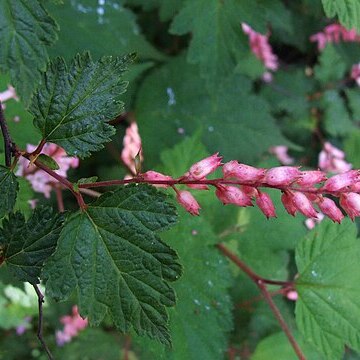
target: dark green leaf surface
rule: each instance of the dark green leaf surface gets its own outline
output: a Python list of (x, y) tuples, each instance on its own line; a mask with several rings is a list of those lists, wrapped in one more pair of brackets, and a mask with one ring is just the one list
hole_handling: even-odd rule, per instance
[(123, 109), (123, 104), (120, 100), (120, 96), (125, 90), (127, 83), (122, 81), (121, 78), (127, 66), (133, 59), (133, 55), (122, 58), (103, 57), (95, 63), (88, 52), (75, 57), (68, 68), (63, 58), (57, 58), (49, 64), (41, 85), (32, 100), (30, 110), (34, 117), (34, 125), (41, 133), (45, 140), (60, 145), (71, 155), (86, 157), (92, 152), (103, 148), (103, 143), (108, 142), (115, 131), (113, 127), (106, 123), (120, 114)]
[(19, 186), (16, 177), (12, 171), (5, 167), (0, 165), (0, 220), (7, 213), (13, 210), (16, 200), (18, 188)]
[(162, 242), (156, 233), (167, 228), (176, 222), (175, 208), (165, 201), (165, 196), (149, 186), (125, 186), (112, 193), (106, 193), (84, 211), (75, 213), (67, 219), (60, 237), (59, 245), (54, 255), (47, 264), (44, 271), (47, 282), (47, 294), (59, 301), (69, 297), (73, 290), (77, 292), (80, 311), (83, 317), (88, 317), (91, 324), (98, 325), (108, 312), (117, 328), (127, 333), (132, 326), (138, 334), (146, 334), (169, 345), (170, 338), (167, 328), (168, 317), (165, 307), (175, 306), (175, 293), (166, 281), (175, 281), (181, 275), (181, 268), (177, 261), (177, 255), (172, 249)]
[(202, 140), (211, 153), (219, 151), (224, 155), (226, 160), (237, 159), (243, 162), (252, 162), (272, 145), (286, 144), (292, 146), (281, 134), (273, 118), (269, 113), (269, 107), (266, 101), (251, 94), (251, 84), (249, 80), (239, 75), (223, 80), (217, 84), (217, 88), (211, 95), (207, 92), (205, 83), (199, 76), (197, 67), (189, 65), (180, 57), (155, 71), (145, 80), (139, 92), (136, 107), (136, 116), (139, 124), (140, 134), (148, 140), (143, 145), (149, 166), (158, 164), (159, 154), (164, 148), (172, 146), (186, 135), (190, 135), (201, 127), (203, 131)]
[(340, 359), (344, 351), (345, 344), (358, 351), (360, 350), (360, 272), (356, 270), (360, 261), (360, 242), (356, 237), (357, 231), (355, 225), (347, 219), (341, 225), (333, 224), (327, 219), (319, 225), (306, 237), (302, 241), (296, 249), (296, 261), (298, 269), (300, 275), (296, 281), (296, 288), (300, 297), (296, 304), (296, 319), (298, 327), (308, 341), (314, 343), (329, 360)]
[(0, 247), (2, 251), (2, 255), (8, 268), (19, 281), (27, 281), (33, 284), (38, 283), (42, 268), (45, 261), (54, 251), (59, 237), (64, 217), (60, 214), (53, 215), (51, 208), (39, 207), (34, 210), (32, 215), (27, 222), (22, 214), (18, 212), (9, 215), (9, 219), (3, 220), (3, 226), (0, 230)]
[(57, 40), (57, 25), (54, 20), (50, 17), (39, 0), (0, 0), (0, 42), (2, 46), (0, 53), (0, 70), (4, 71), (10, 71), (12, 81), (21, 97), (27, 102), (32, 94), (34, 87), (38, 84), (40, 77), (40, 72), (45, 66), (48, 58), (46, 45), (51, 45)]
[(360, 29), (360, 0), (322, 0), (323, 6), (327, 17), (331, 18), (337, 16), (341, 24), (345, 26), (346, 28), (351, 29), (355, 28), (359, 33)]

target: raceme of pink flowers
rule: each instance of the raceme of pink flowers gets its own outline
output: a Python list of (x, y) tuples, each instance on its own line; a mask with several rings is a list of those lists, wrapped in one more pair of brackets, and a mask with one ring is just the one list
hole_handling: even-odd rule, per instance
[[(54, 185), (58, 183), (57, 180), (42, 170), (33, 165), (24, 157), (20, 157), (18, 165), (19, 165), (16, 175), (25, 177), (31, 184), (34, 191), (43, 193), (46, 198), (49, 198)], [(55, 144), (47, 143), (43, 148), (42, 153), (52, 157), (60, 167), (55, 172), (63, 177), (67, 177), (67, 171), (71, 168), (77, 168), (79, 165), (79, 159), (75, 157), (71, 157), (67, 155), (64, 149)], [(33, 152), (37, 147), (36, 145), (28, 144), (25, 150), (29, 153)]]
[(64, 326), (63, 330), (58, 330), (56, 333), (56, 341), (58, 346), (62, 346), (66, 343), (71, 342), (72, 338), (77, 336), (80, 331), (84, 329), (88, 326), (88, 320), (83, 318), (79, 315), (77, 306), (73, 306), (72, 310), (72, 314), (61, 317), (60, 321)]
[(325, 48), (327, 43), (351, 42), (360, 42), (360, 37), (357, 33), (355, 29), (348, 30), (339, 24), (330, 24), (323, 29), (323, 31), (317, 33), (311, 36), (310, 39), (311, 42), (316, 42), (319, 50), (321, 51)]
[[(350, 170), (340, 173), (328, 178), (325, 172), (318, 170), (310, 170), (302, 171), (299, 167), (291, 166), (279, 166), (268, 169), (258, 168), (233, 160), (223, 164), (221, 156), (217, 153), (193, 164), (188, 171), (178, 179), (174, 179), (167, 175), (152, 171), (138, 175), (144, 180), (157, 186), (168, 187), (173, 187), (176, 192), (176, 198), (179, 204), (192, 215), (199, 215), (201, 206), (190, 191), (176, 189), (176, 185), (183, 185), (200, 190), (208, 190), (210, 186), (215, 187), (215, 195), (224, 205), (231, 204), (242, 207), (257, 206), (267, 218), (276, 217), (276, 210), (271, 198), (264, 188), (275, 188), (282, 192), (281, 201), (286, 211), (294, 217), (299, 212), (311, 220), (307, 227), (312, 227), (325, 215), (335, 222), (340, 223), (344, 217), (343, 211), (353, 220), (356, 216), (360, 216), (360, 170)], [(342, 158), (343, 153), (328, 143), (325, 147), (328, 152)], [(222, 177), (210, 180), (205, 178), (220, 167), (222, 171)], [(337, 197), (340, 205), (335, 202)]]
[[(278, 58), (273, 52), (271, 45), (269, 43), (269, 35), (263, 35), (255, 31), (246, 23), (242, 23), (242, 29), (244, 33), (248, 35), (251, 49), (255, 56), (264, 63), (264, 66), (268, 69), (274, 71), (278, 69)], [(266, 76), (264, 80), (266, 81)]]
[(340, 173), (347, 172), (352, 168), (352, 164), (346, 162), (345, 157), (345, 153), (328, 142), (325, 142), (322, 150), (319, 155), (318, 163), (319, 169), (325, 172)]
[[(134, 159), (141, 149), (142, 144), (138, 129), (136, 122), (132, 122), (128, 127), (125, 134), (123, 141), (123, 149), (121, 155), (121, 159), (124, 163), (131, 171), (134, 175), (136, 172), (135, 161)], [(142, 154), (140, 151), (140, 160), (143, 160)]]

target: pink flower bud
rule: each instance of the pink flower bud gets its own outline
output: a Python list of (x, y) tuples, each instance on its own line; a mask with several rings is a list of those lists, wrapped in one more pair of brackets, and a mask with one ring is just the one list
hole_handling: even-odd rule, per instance
[(346, 212), (353, 221), (356, 216), (360, 216), (360, 195), (356, 193), (345, 193), (341, 194), (340, 199), (340, 205)]
[(243, 192), (245, 192), (246, 195), (251, 198), (256, 197), (256, 196), (258, 193), (257, 189), (256, 188), (252, 186), (242, 185), (241, 188)]
[[(165, 175), (155, 171), (151, 171), (151, 170), (141, 174), (141, 175), (143, 179), (150, 182), (153, 181), (166, 181), (173, 180), (173, 178), (169, 176)], [(159, 187), (166, 188), (170, 186), (166, 184), (165, 184), (153, 184), (154, 186)]]
[(317, 214), (317, 218), (307, 218), (305, 221), (305, 226), (310, 230), (311, 230), (324, 219), (325, 215), (321, 212)]
[(345, 187), (346, 187), (351, 185), (360, 180), (359, 171), (357, 170), (351, 170), (344, 173), (336, 175), (332, 177), (327, 180), (322, 188), (322, 190), (329, 191), (338, 191)]
[(302, 187), (309, 187), (324, 181), (328, 179), (327, 178), (326, 176), (322, 171), (318, 170), (315, 170), (311, 171), (301, 171), (301, 177), (295, 182), (298, 184)]
[(292, 301), (296, 301), (298, 299), (298, 295), (297, 291), (293, 290), (291, 290), (287, 292), (286, 295), (287, 298)]
[(288, 192), (284, 192), (281, 197), (281, 200), (285, 209), (290, 215), (295, 216), (297, 209), (294, 204), (292, 200), (292, 198)]
[(283, 166), (279, 166), (281, 167), (275, 167), (268, 170), (265, 175), (264, 182), (268, 184), (268, 185), (279, 186), (286, 186), (292, 183), (298, 179), (301, 173), (297, 167)]
[(244, 207), (249, 206), (253, 206), (250, 197), (243, 191), (239, 188), (234, 186), (223, 186), (219, 185), (221, 186), (217, 186), (216, 195), (219, 199), (224, 205), (229, 204), (233, 204)]
[(267, 193), (263, 193), (259, 191), (258, 193), (258, 197), (256, 199), (256, 203), (265, 216), (269, 219), (271, 217), (276, 217), (276, 214), (274, 205), (270, 197)]
[(311, 202), (307, 197), (306, 195), (300, 192), (289, 192), (291, 198), (293, 203), (297, 210), (299, 210), (302, 214), (306, 216), (306, 217), (315, 218), (317, 217), (317, 213), (313, 206)]
[(177, 192), (177, 200), (180, 205), (187, 211), (191, 214), (194, 215), (199, 215), (200, 206), (199, 204), (190, 192), (185, 190), (181, 190)]
[(221, 164), (222, 157), (218, 156), (218, 153), (216, 153), (211, 156), (204, 159), (194, 164), (190, 167), (189, 173), (194, 180), (198, 180), (203, 178), (217, 169)]
[(340, 224), (344, 216), (341, 211), (337, 206), (335, 202), (332, 200), (328, 198), (321, 197), (318, 203), (317, 204), (322, 212), (326, 215), (332, 220)]
[(235, 178), (241, 181), (247, 182), (251, 183), (258, 182), (264, 177), (265, 173), (265, 169), (260, 169), (247, 165), (238, 163), (235, 159), (223, 165), (222, 169), (224, 178)]

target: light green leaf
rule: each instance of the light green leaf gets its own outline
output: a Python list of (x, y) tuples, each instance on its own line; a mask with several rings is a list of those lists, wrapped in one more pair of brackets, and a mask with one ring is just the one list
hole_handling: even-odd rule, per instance
[[(174, 34), (181, 35), (191, 32), (192, 38), (188, 52), (188, 62), (195, 64), (199, 64), (202, 76), (213, 81), (216, 76), (226, 76), (232, 72), (236, 64), (241, 58), (247, 38), (242, 31), (241, 22), (245, 22), (259, 31), (266, 32), (264, 10), (259, 1), (251, 0), (253, 1), (245, 0), (240, 1), (234, 0), (223, 1), (213, 0), (186, 0), (184, 7), (174, 19), (169, 31)], [(193, 14), (197, 14), (196, 18)]]
[(45, 154), (40, 154), (37, 158), (37, 160), (46, 166), (53, 170), (58, 170), (59, 168), (59, 166), (55, 160), (51, 157)]
[(52, 254), (55, 249), (63, 221), (63, 216), (59, 214), (54, 215), (51, 209), (46, 207), (37, 207), (27, 222), (22, 214), (18, 212), (9, 214), (9, 219), (4, 220), (0, 229), (0, 256), (9, 269), (18, 280), (30, 282), (32, 284), (38, 283), (41, 271), (45, 260)]
[(351, 29), (355, 28), (359, 33), (360, 29), (360, 0), (322, 0), (323, 5), (326, 16), (331, 18), (337, 16), (341, 24), (345, 26), (347, 29)]
[(0, 43), (3, 45), (0, 53), (0, 70), (5, 72), (10, 71), (12, 82), (15, 86), (19, 95), (27, 102), (40, 79), (40, 72), (45, 66), (48, 58), (46, 46), (51, 45), (56, 41), (58, 28), (56, 23), (49, 15), (42, 5), (40, 1), (34, 0), (0, 0)]
[(115, 129), (106, 122), (115, 118), (123, 109), (123, 104), (120, 100), (120, 96), (125, 90), (127, 83), (120, 80), (129, 63), (134, 59), (133, 54), (122, 58), (103, 57), (95, 63), (88, 52), (75, 57), (69, 68), (62, 58), (58, 58), (49, 64), (46, 72), (43, 76), (42, 85), (35, 94), (32, 100), (30, 111), (34, 116), (34, 125), (41, 133), (45, 140), (59, 145), (65, 149), (68, 154), (83, 157), (89, 156), (91, 152), (103, 149), (103, 143), (110, 141), (110, 137), (115, 133)]
[(352, 164), (354, 169), (355, 167), (356, 169), (360, 168), (360, 129), (356, 129), (350, 133), (346, 138), (344, 142), (344, 150), (346, 154), (346, 160)]
[(34, 197), (34, 192), (30, 184), (26, 179), (22, 177), (18, 177), (17, 180), (19, 184), (19, 188), (14, 209), (21, 212), (27, 218), (30, 216), (32, 212), (31, 207), (29, 200), (33, 200), (35, 196)]
[(91, 324), (98, 325), (108, 312), (111, 316), (116, 327), (123, 332), (128, 332), (132, 326), (138, 334), (145, 334), (166, 344), (170, 344), (170, 337), (167, 327), (168, 316), (165, 307), (175, 306), (175, 294), (167, 282), (176, 280), (181, 275), (181, 268), (177, 261), (177, 255), (172, 249), (162, 242), (156, 233), (167, 228), (176, 222), (175, 208), (165, 201), (165, 196), (152, 187), (144, 186), (126, 186), (105, 194), (87, 207), (86, 211), (73, 213), (67, 220), (61, 233), (58, 247), (53, 257), (46, 264), (44, 272), (46, 279), (47, 294), (57, 300), (65, 300), (76, 290), (80, 312), (84, 317), (88, 317)]
[(302, 241), (296, 249), (296, 260), (299, 276), (296, 282), (296, 289), (299, 295), (299, 299), (296, 303), (296, 319), (299, 329), (308, 341), (316, 345), (319, 350), (330, 360), (340, 359), (344, 351), (345, 344), (358, 351), (360, 350), (360, 271), (358, 271), (360, 260), (360, 243), (356, 236), (357, 232), (356, 226), (347, 219), (340, 226), (325, 220), (319, 225), (306, 237)]
[(169, 327), (172, 335), (173, 345), (171, 349), (166, 349), (153, 342), (140, 340), (141, 349), (144, 353), (140, 358), (172, 360), (222, 359), (227, 347), (229, 333), (232, 324), (231, 307), (231, 301), (227, 291), (231, 283), (228, 263), (212, 244), (215, 244), (218, 240), (211, 229), (211, 225), (202, 217), (191, 217), (184, 214), (179, 226), (166, 233), (166, 238), (174, 247), (183, 261), (184, 273), (182, 277), (174, 286), (177, 294), (177, 302), (176, 309), (170, 309), (170, 318)]
[(357, 87), (356, 89), (346, 89), (345, 91), (348, 101), (349, 106), (350, 108), (353, 121), (360, 123), (360, 91)]
[(16, 177), (12, 171), (6, 167), (0, 165), (0, 219), (5, 216), (8, 212), (12, 211), (15, 205), (17, 194), (18, 188), (19, 186)]

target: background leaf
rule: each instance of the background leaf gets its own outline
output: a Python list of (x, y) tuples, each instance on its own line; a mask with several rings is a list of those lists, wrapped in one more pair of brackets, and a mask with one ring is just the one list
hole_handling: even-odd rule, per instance
[(18, 182), (16, 177), (12, 171), (6, 167), (0, 165), (0, 219), (5, 216), (5, 214), (13, 210), (16, 200), (18, 189), (19, 187)]

